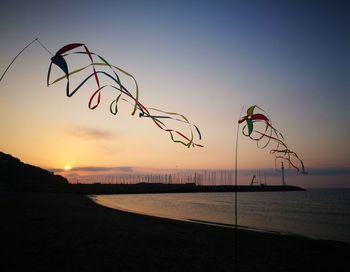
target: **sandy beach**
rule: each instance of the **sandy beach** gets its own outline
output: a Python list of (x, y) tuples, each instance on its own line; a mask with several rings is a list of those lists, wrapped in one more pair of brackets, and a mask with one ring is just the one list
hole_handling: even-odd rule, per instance
[[(140, 215), (114, 210), (97, 205), (83, 195), (66, 194), (14, 193), (0, 193), (0, 206), (2, 218), (0, 233), (2, 249), (1, 262), (1, 271), (167, 271), (234, 271), (234, 234), (232, 229)], [(350, 244), (341, 242), (313, 240), (307, 238), (239, 230), (239, 271), (347, 271), (347, 258), (350, 252)]]

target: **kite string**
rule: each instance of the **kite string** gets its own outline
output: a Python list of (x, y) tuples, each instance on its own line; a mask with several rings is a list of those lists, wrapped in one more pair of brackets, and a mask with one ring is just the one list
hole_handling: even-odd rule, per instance
[(35, 39), (25, 46), (13, 59), (7, 67), (2, 75), (0, 79), (0, 83), (11, 66), (15, 61), (27, 48), (33, 44), (33, 43), (38, 42), (41, 47), (45, 50), (52, 56), (54, 55), (40, 42), (38, 38), (35, 38)]
[(52, 57), (54, 56), (51, 51), (47, 49), (47, 47), (42, 44), (38, 38), (36, 40), (42, 48), (48, 52)]

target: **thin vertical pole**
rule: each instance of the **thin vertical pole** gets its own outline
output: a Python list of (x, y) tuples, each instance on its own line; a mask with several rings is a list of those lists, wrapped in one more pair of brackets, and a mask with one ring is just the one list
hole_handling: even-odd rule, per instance
[(237, 231), (238, 218), (237, 213), (237, 181), (238, 177), (237, 173), (238, 167), (238, 141), (239, 129), (239, 125), (237, 125), (236, 141), (235, 148), (235, 187), (234, 202), (235, 220), (235, 262), (235, 271), (238, 271), (238, 245), (237, 236), (238, 238)]
[[(236, 139), (235, 146), (235, 191), (235, 199), (234, 203), (235, 217), (235, 271), (237, 272), (238, 270), (238, 232), (237, 228), (238, 222), (237, 201), (237, 194), (238, 186), (237, 188), (238, 172), (238, 148), (239, 128), (239, 123), (237, 123)], [(239, 117), (240, 120), (243, 110), (243, 106)]]
[(287, 184), (285, 184), (284, 169), (284, 166), (282, 161), (281, 163), (282, 177), (282, 184), (283, 186)]

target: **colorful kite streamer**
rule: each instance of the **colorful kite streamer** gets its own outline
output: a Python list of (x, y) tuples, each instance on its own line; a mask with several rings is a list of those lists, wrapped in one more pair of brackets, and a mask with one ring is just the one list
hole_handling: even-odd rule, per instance
[[(149, 117), (155, 124), (155, 125), (164, 131), (168, 132), (173, 142), (182, 144), (188, 147), (202, 147), (204, 146), (194, 142), (194, 138), (193, 127), (196, 130), (199, 140), (201, 140), (201, 134), (197, 126), (189, 122), (189, 120), (183, 115), (177, 113), (164, 111), (153, 108), (146, 108), (139, 100), (139, 88), (136, 80), (131, 74), (120, 68), (109, 63), (101, 56), (90, 51), (85, 44), (79, 43), (73, 43), (65, 46), (58, 50), (52, 58), (48, 71), (47, 80), (47, 84), (48, 86), (56, 83), (66, 78), (67, 82), (66, 87), (66, 93), (68, 97), (72, 96), (92, 77), (94, 77), (97, 87), (97, 88), (91, 96), (88, 105), (91, 110), (97, 108), (101, 100), (101, 93), (102, 89), (109, 87), (117, 91), (117, 98), (110, 103), (110, 112), (115, 115), (118, 113), (118, 101), (125, 101), (133, 105), (132, 115), (134, 115), (138, 109), (139, 111), (139, 117)], [(72, 71), (69, 71), (65, 57), (73, 54), (80, 54), (87, 55), (90, 61), (90, 64)], [(88, 76), (71, 92), (69, 77), (80, 72), (92, 66), (92, 73)], [(161, 119), (168, 119), (187, 124), (190, 132), (190, 136), (187, 136), (183, 133), (174, 129), (168, 128)], [(135, 84), (135, 95), (128, 91), (126, 87), (122, 83), (118, 73), (122, 73), (133, 80)], [(56, 65), (64, 72), (64, 76), (58, 78), (50, 83), (50, 79), (52, 64)], [(101, 85), (100, 76), (105, 76), (113, 81), (115, 85)], [(111, 71), (108, 73), (104, 70), (97, 70), (97, 67), (107, 68)], [(83, 48), (84, 51), (71, 51), (77, 48)], [(152, 112), (161, 113), (161, 115), (153, 115)], [(98, 63), (93, 59), (98, 58)]]
[[(280, 160), (288, 162), (289, 166), (295, 168), (299, 173), (300, 169), (302, 173), (306, 173), (305, 170), (303, 161), (299, 158), (297, 154), (289, 149), (283, 136), (278, 130), (273, 127), (271, 119), (263, 109), (256, 105), (255, 105), (248, 108), (247, 115), (241, 118), (238, 122), (240, 124), (245, 122), (242, 131), (243, 135), (248, 137), (256, 142), (258, 147), (262, 149), (266, 148), (269, 144), (273, 142), (276, 146), (269, 151), (275, 156), (275, 161)], [(259, 110), (261, 112), (256, 113), (255, 110)], [(256, 128), (259, 124), (263, 125), (257, 128)]]
[[(202, 137), (200, 131), (197, 126), (191, 123), (184, 115), (173, 112), (164, 111), (154, 108), (146, 108), (139, 100), (139, 89), (138, 84), (133, 75), (122, 69), (109, 63), (102, 56), (90, 51), (86, 45), (82, 43), (72, 43), (64, 46), (53, 55), (37, 38), (30, 43), (17, 54), (0, 78), (1, 81), (10, 67), (19, 55), (26, 49), (36, 41), (52, 56), (47, 75), (47, 86), (50, 86), (66, 78), (66, 96), (71, 97), (93, 77), (96, 84), (96, 88), (90, 98), (87, 106), (92, 110), (96, 109), (99, 105), (101, 101), (101, 96), (102, 90), (111, 89), (117, 91), (117, 96), (110, 104), (110, 112), (115, 116), (118, 112), (118, 102), (123, 101), (133, 105), (132, 116), (139, 110), (139, 117), (146, 117), (151, 119), (156, 126), (169, 134), (173, 142), (182, 144), (188, 147), (203, 147), (203, 145), (196, 143), (194, 129), (200, 141)], [(86, 55), (89, 60), (89, 64), (74, 70), (70, 71), (65, 58), (70, 55)], [(70, 77), (80, 73), (90, 68), (92, 69), (91, 74), (84, 78), (75, 88), (71, 89), (70, 82)], [(166, 120), (172, 120), (181, 124), (185, 124), (189, 128), (189, 133), (181, 132), (175, 129), (169, 128), (165, 125)], [(133, 94), (122, 84), (120, 74), (132, 79), (135, 85), (135, 94)], [(60, 68), (63, 71), (64, 75), (50, 82), (52, 68), (53, 64)], [(113, 84), (102, 84), (102, 76), (107, 79), (113, 82)], [(83, 51), (76, 51), (79, 49), (83, 49)]]

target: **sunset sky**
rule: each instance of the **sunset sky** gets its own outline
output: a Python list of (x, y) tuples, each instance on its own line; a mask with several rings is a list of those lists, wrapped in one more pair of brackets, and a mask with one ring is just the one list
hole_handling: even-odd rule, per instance
[[(109, 113), (109, 104), (113, 98), (107, 94), (102, 97), (101, 105), (93, 111), (87, 107), (89, 96), (95, 89), (93, 82), (69, 99), (65, 94), (65, 81), (46, 88), (46, 76), (51, 56), (36, 44), (26, 50), (16, 61), (0, 84), (0, 150), (13, 155), (25, 162), (49, 169), (63, 169), (68, 166), (86, 173), (119, 172), (173, 169), (232, 169), (234, 165), (234, 145), (238, 119), (242, 108), (257, 104), (268, 112), (277, 128), (283, 133), (291, 149), (302, 158), (309, 173), (307, 177), (295, 176), (296, 183), (306, 186), (350, 186), (350, 128), (349, 123), (350, 109), (348, 105), (350, 98), (350, 5), (342, 1), (91, 1), (24, 1), (12, 0), (2, 4), (0, 12), (0, 74), (23, 47), (37, 37), (54, 53), (61, 47), (72, 42), (81, 42), (113, 64), (123, 68), (134, 75), (140, 87), (140, 100), (147, 106), (184, 114), (202, 130), (204, 148), (187, 148), (171, 141), (169, 135), (156, 127), (150, 120), (131, 115), (132, 107), (124, 103), (117, 117)], [(253, 142), (239, 136), (239, 169), (274, 168), (274, 159), (267, 150), (259, 150)], [(78, 78), (72, 84), (80, 83)]]

